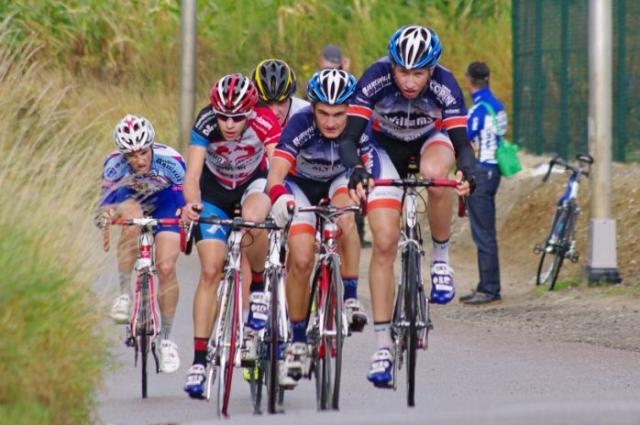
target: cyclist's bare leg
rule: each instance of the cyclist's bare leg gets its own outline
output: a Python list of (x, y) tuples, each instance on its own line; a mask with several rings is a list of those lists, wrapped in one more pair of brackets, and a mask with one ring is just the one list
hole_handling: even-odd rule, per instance
[(223, 267), (226, 255), (226, 245), (223, 241), (214, 239), (209, 239), (198, 241), (197, 246), (201, 267), (200, 277), (194, 298), (193, 316), (194, 320), (194, 338), (209, 338), (211, 334), (216, 313), (217, 303), (217, 289), (223, 274)]
[(159, 280), (158, 297), (158, 301), (163, 320), (163, 322), (168, 320), (171, 321), (174, 317), (179, 296), (179, 287), (176, 274), (176, 263), (180, 250), (180, 234), (170, 231), (162, 231), (157, 234), (155, 238), (155, 253), (156, 267)]
[[(251, 266), (251, 270), (256, 271), (262, 271), (264, 267), (267, 250), (267, 231), (253, 229), (249, 231), (252, 243), (247, 244), (245, 252)], [(243, 204), (242, 211), (242, 217), (246, 220), (258, 222), (264, 221), (268, 214), (271, 204), (268, 196), (264, 193), (252, 193), (246, 199)], [(252, 281), (249, 275), (248, 282)]]
[[(130, 274), (133, 269), (137, 255), (137, 241), (139, 234), (139, 228), (136, 226), (122, 226), (121, 236), (118, 242), (117, 253), (117, 259), (119, 272)], [(126, 219), (139, 218), (143, 216), (142, 210), (139, 204), (133, 200), (126, 200), (118, 205), (116, 209), (116, 215)]]
[(392, 317), (395, 290), (394, 279), (394, 264), (400, 232), (399, 226), (400, 212), (392, 208), (375, 208), (368, 213), (373, 239), (373, 246), (369, 273), (369, 277), (374, 323), (389, 322)]
[(310, 290), (309, 281), (315, 259), (315, 236), (310, 233), (303, 232), (289, 236), (289, 244), (288, 267), (286, 286), (288, 311), (291, 322), (302, 321), (306, 319)]
[[(449, 239), (451, 226), (452, 214), (452, 199), (451, 192), (448, 188), (440, 187), (438, 188), (428, 188), (428, 218), (433, 238), (439, 241), (445, 241)], [(424, 178), (447, 178), (451, 169), (455, 163), (455, 156), (452, 149), (442, 144), (433, 144), (424, 150), (421, 156), (420, 167), (420, 172)]]
[[(360, 247), (360, 241), (355, 221), (355, 215), (351, 212), (338, 217), (337, 222), (341, 232), (338, 247), (341, 260), (341, 276), (357, 277), (359, 273)], [(354, 204), (347, 192), (336, 194), (332, 200), (332, 204), (338, 207), (350, 206)]]

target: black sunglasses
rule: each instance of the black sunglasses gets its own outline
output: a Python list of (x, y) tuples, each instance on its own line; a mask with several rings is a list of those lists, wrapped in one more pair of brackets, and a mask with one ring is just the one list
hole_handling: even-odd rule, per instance
[(219, 113), (215, 115), (223, 121), (226, 121), (230, 119), (234, 122), (240, 122), (246, 120), (248, 116), (247, 114), (238, 114), (230, 115)]

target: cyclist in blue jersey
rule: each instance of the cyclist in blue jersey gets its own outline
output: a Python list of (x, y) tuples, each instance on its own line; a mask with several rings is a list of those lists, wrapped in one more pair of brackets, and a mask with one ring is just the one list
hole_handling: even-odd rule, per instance
[[(108, 156), (104, 165), (100, 205), (97, 222), (102, 227), (106, 218), (117, 216), (124, 218), (137, 218), (148, 215), (158, 218), (174, 218), (184, 203), (182, 187), (186, 167), (183, 158), (172, 148), (155, 142), (155, 132), (151, 123), (144, 117), (128, 114), (119, 122), (114, 131), (114, 139), (117, 150)], [(158, 228), (155, 238), (155, 260), (159, 281), (158, 301), (162, 320), (158, 357), (161, 371), (167, 373), (175, 372), (180, 366), (177, 345), (169, 339), (179, 294), (179, 290), (175, 267), (180, 248), (179, 228), (175, 225)], [(131, 299), (130, 288), (132, 271), (136, 260), (138, 229), (133, 226), (123, 228), (117, 251), (121, 295), (116, 298), (111, 311), (111, 318), (118, 323), (127, 323), (130, 316)]]
[[(312, 104), (292, 117), (284, 130), (280, 141), (276, 148), (267, 181), (267, 189), (273, 205), (271, 213), (278, 224), (283, 225), (288, 219), (287, 203), (294, 200), (297, 207), (316, 205), (324, 197), (330, 198), (333, 205), (340, 206), (354, 205), (348, 194), (346, 169), (340, 160), (338, 140), (346, 126), (348, 103), (355, 89), (356, 79), (344, 70), (326, 69), (314, 74), (307, 85), (307, 94)], [(306, 329), (306, 317), (310, 294), (309, 281), (315, 258), (315, 215), (311, 213), (296, 213), (289, 234), (289, 252), (287, 280), (286, 284), (289, 316), (293, 333), (292, 343), (287, 347), (284, 363), (280, 369), (283, 380), (288, 376), (298, 379), (308, 371), (308, 355)], [(367, 321), (367, 315), (357, 299), (357, 287), (360, 251), (360, 245), (353, 214), (345, 214), (337, 220), (342, 233), (339, 242), (339, 251), (342, 262), (341, 272), (344, 283), (344, 296), (348, 322), (353, 331), (361, 331)], [(365, 136), (359, 144), (357, 154), (366, 158), (369, 152), (369, 146)]]
[[(229, 74), (219, 79), (212, 87), (209, 104), (201, 110), (194, 124), (188, 155), (184, 194), (187, 203), (181, 214), (186, 223), (197, 219), (200, 215), (232, 218), (237, 206), (241, 206), (242, 218), (252, 221), (263, 221), (267, 216), (270, 206), (269, 199), (265, 193), (267, 159), (280, 138), (281, 130), (276, 117), (268, 107), (257, 107), (258, 93), (251, 79), (241, 74)], [(194, 299), (194, 358), (183, 389), (193, 398), (202, 398), (205, 387), (208, 342), (216, 315), (217, 291), (226, 258), (226, 242), (230, 231), (229, 226), (201, 224), (195, 226), (196, 246), (200, 260), (200, 277)], [(248, 300), (243, 300), (246, 336), (241, 352), (245, 360), (256, 358), (253, 334), (266, 325), (267, 301), (261, 291), (267, 244), (265, 231), (250, 231), (243, 246), (243, 277), (244, 293), (250, 292)]]
[[(365, 199), (365, 189), (370, 176), (377, 178), (406, 177), (409, 157), (416, 157), (419, 161), (419, 170), (424, 178), (446, 178), (452, 166), (457, 165), (458, 195), (468, 195), (473, 185), (475, 164), (474, 153), (466, 134), (466, 109), (462, 92), (452, 73), (438, 63), (442, 50), (438, 36), (432, 29), (416, 25), (398, 28), (388, 43), (388, 56), (379, 60), (365, 70), (349, 108), (348, 124), (341, 142), (341, 155), (346, 166), (352, 169), (350, 177), (350, 194), (358, 201)], [(394, 299), (394, 278), (393, 265), (397, 250), (402, 191), (392, 187), (372, 188), (368, 196), (369, 220), (374, 240), (374, 244), (369, 273), (376, 340), (378, 348), (373, 357), (368, 379), (377, 386), (386, 387), (393, 385), (390, 325)], [(431, 274), (432, 286), (430, 301), (443, 304), (450, 302), (454, 295), (453, 271), (449, 265), (448, 246), (452, 215), (452, 196), (445, 188), (429, 188), (428, 193), (428, 218), (432, 236)], [(356, 153), (356, 142), (364, 132), (369, 135), (375, 148), (372, 155), (372, 166), (367, 169)]]
[(278, 59), (267, 59), (259, 63), (254, 70), (252, 77), (258, 91), (260, 102), (270, 108), (277, 117), (281, 128), (284, 128), (291, 116), (303, 108), (309, 105), (307, 101), (294, 96), (297, 86), (297, 81), (295, 73), (287, 63)]

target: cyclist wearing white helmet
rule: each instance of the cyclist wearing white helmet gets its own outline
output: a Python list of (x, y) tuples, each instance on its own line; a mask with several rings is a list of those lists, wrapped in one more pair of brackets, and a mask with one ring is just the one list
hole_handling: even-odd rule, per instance
[(252, 77), (258, 91), (260, 101), (271, 109), (277, 117), (281, 128), (284, 128), (290, 117), (296, 112), (309, 105), (307, 101), (294, 96), (297, 86), (297, 81), (295, 73), (287, 63), (278, 59), (267, 59), (259, 63), (254, 70)]
[[(390, 39), (388, 46), (388, 57), (382, 58), (366, 69), (359, 83), (348, 113), (349, 117), (345, 135), (341, 141), (341, 154), (346, 166), (353, 168), (349, 185), (352, 198), (359, 201), (365, 198), (364, 190), (371, 172), (375, 178), (394, 178), (406, 176), (409, 157), (417, 157), (420, 172), (424, 178), (446, 178), (452, 166), (457, 164), (458, 195), (468, 195), (472, 189), (475, 166), (474, 153), (466, 134), (466, 109), (462, 92), (452, 73), (438, 63), (443, 50), (438, 37), (432, 29), (414, 24), (399, 28)], [(373, 254), (369, 272), (375, 330), (378, 348), (373, 357), (368, 379), (378, 387), (387, 387), (393, 384), (390, 327), (394, 298), (394, 278), (393, 265), (397, 250), (402, 193), (399, 188), (375, 187), (368, 196), (369, 219), (374, 239)], [(452, 198), (445, 188), (430, 188), (428, 192), (429, 202), (428, 218), (432, 236), (431, 275), (432, 281), (431, 302), (443, 304), (450, 302), (454, 295), (453, 271), (449, 265), (448, 248), (452, 214)], [(356, 143), (363, 133), (368, 134), (376, 147), (373, 153), (373, 169), (367, 170), (356, 153)]]
[[(218, 80), (211, 89), (210, 104), (201, 110), (194, 124), (189, 152), (184, 191), (187, 204), (182, 213), (182, 218), (187, 222), (198, 219), (199, 215), (232, 218), (237, 205), (242, 206), (242, 217), (247, 220), (262, 221), (266, 218), (270, 207), (269, 199), (265, 193), (267, 157), (279, 140), (281, 131), (276, 117), (268, 107), (254, 107), (258, 101), (258, 93), (251, 79), (240, 74), (229, 74)], [(195, 227), (195, 239), (201, 266), (200, 277), (194, 300), (194, 361), (188, 373), (184, 389), (192, 398), (203, 398), (206, 378), (205, 370), (208, 340), (211, 334), (216, 311), (217, 289), (222, 276), (226, 252), (226, 242), (230, 229), (226, 226), (201, 224)], [(255, 358), (255, 350), (247, 344), (252, 342), (254, 333), (265, 326), (267, 302), (261, 289), (267, 246), (266, 234), (262, 231), (251, 232), (252, 243), (243, 246), (243, 271), (251, 267), (252, 276), (243, 276), (242, 280), (252, 287), (244, 289), (244, 293), (250, 292), (250, 307), (244, 311), (246, 340), (242, 351), (243, 359)]]
[[(134, 218), (150, 215), (156, 218), (173, 218), (184, 204), (182, 185), (186, 167), (183, 159), (178, 152), (167, 146), (155, 142), (155, 132), (151, 123), (144, 117), (128, 114), (115, 126), (114, 139), (117, 150), (108, 156), (104, 165), (100, 206), (97, 222), (102, 227), (105, 218), (116, 216)], [(177, 345), (169, 339), (179, 293), (175, 267), (180, 248), (179, 230), (177, 226), (160, 227), (155, 237), (156, 266), (159, 280), (158, 302), (160, 307), (162, 324), (158, 355), (161, 371), (168, 373), (175, 372), (179, 366)], [(121, 293), (114, 302), (110, 316), (118, 323), (127, 323), (130, 317), (131, 297), (131, 277), (136, 257), (137, 238), (138, 230), (134, 227), (124, 227), (122, 231), (117, 254)]]
[[(346, 126), (348, 104), (355, 89), (356, 79), (344, 70), (326, 69), (314, 74), (307, 85), (307, 95), (313, 104), (294, 115), (284, 130), (280, 142), (276, 148), (267, 181), (267, 189), (273, 205), (271, 214), (279, 225), (285, 224), (288, 218), (287, 203), (293, 200), (298, 207), (315, 205), (324, 197), (330, 198), (333, 205), (341, 207), (355, 204), (348, 195), (346, 170), (338, 155), (338, 140)], [(315, 215), (311, 213), (296, 213), (289, 234), (289, 266), (286, 284), (289, 316), (293, 333), (293, 342), (287, 347), (284, 365), (280, 366), (281, 382), (291, 383), (291, 377), (298, 379), (308, 372), (308, 353), (306, 341), (306, 317), (309, 299), (309, 281), (314, 262), (315, 248)], [(360, 245), (353, 214), (345, 214), (337, 220), (342, 233), (338, 242), (342, 265), (345, 305), (350, 326), (353, 331), (361, 331), (367, 321), (367, 315), (357, 299), (357, 286), (359, 267)], [(358, 155), (366, 156), (370, 150), (365, 136), (358, 147)]]

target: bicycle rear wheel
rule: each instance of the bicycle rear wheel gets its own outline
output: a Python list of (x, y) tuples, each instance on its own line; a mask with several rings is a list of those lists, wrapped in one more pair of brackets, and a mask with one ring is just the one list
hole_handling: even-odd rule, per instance
[(405, 316), (408, 323), (408, 328), (405, 334), (406, 340), (407, 386), (407, 402), (410, 407), (415, 406), (415, 373), (417, 357), (417, 327), (418, 305), (418, 288), (419, 282), (416, 281), (419, 277), (418, 265), (420, 260), (420, 254), (413, 245), (408, 245), (405, 259), (406, 263), (405, 284), (404, 302), (405, 312)]

